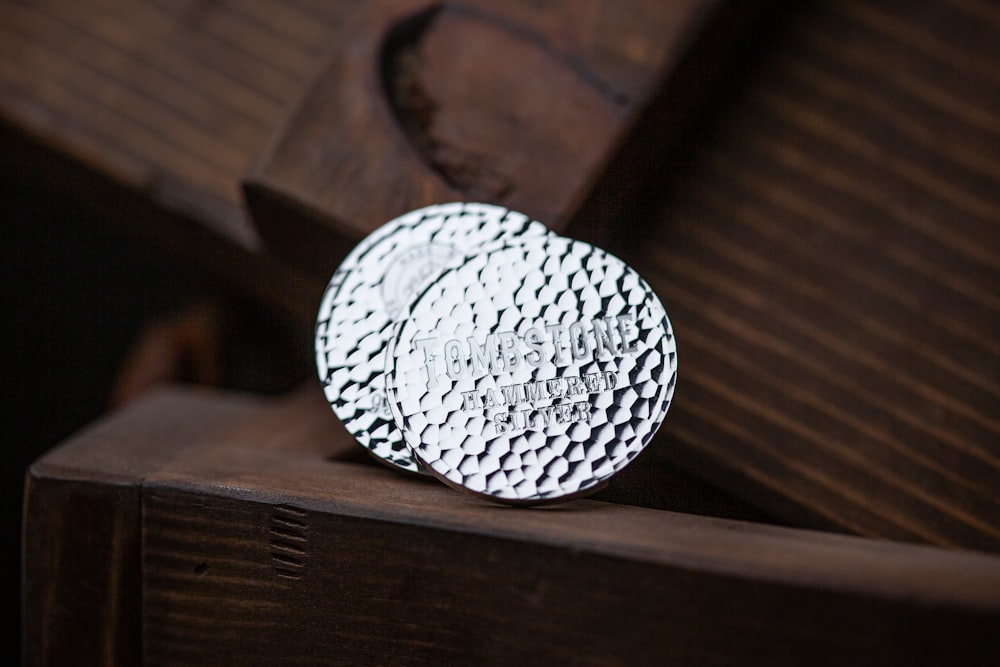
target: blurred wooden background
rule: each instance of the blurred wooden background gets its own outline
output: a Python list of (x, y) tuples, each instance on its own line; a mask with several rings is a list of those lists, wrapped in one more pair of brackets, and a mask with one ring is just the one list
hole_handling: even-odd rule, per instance
[[(444, 197), (484, 196), (543, 215), (569, 234), (608, 243), (653, 282), (679, 335), (680, 377), (675, 403), (650, 452), (604, 493), (606, 500), (966, 549), (998, 551), (1000, 540), (1000, 233), (1000, 9), (985, 0), (777, 3), (683, 2), (661, 9), (648, 5), (575, 4), (566, 16), (528, 1), (512, 5), (510, 17), (608, 86), (592, 91), (596, 128), (586, 148), (599, 150), (540, 195), (508, 183), (495, 173), (455, 171), (469, 155), (414, 150), (414, 136), (384, 130), (417, 112), (411, 107), (364, 115), (381, 92), (353, 70), (343, 44), (359, 44), (360, 57), (373, 58), (371, 26), (385, 26), (418, 3), (291, 3), (105, 2), (0, 2), (0, 115), (7, 192), (56, 199), (67, 211), (81, 211), (111, 238), (83, 250), (96, 258), (116, 243), (163, 255), (161, 273), (190, 275), (195, 296), (210, 292), (221, 322), (277, 321), (282, 334), (235, 344), (247, 346), (240, 372), (199, 376), (217, 384), (285, 389), (307, 376), (312, 319), (325, 276), (350, 244), (391, 214)], [(27, 224), (15, 239), (28, 258), (49, 256), (52, 233), (38, 237)], [(22, 308), (59, 312), (58, 288), (43, 281)], [(419, 129), (447, 147), (449, 127), (490, 123), (490, 117), (462, 117), (460, 106), (445, 128)], [(503, 145), (528, 157), (540, 139), (526, 130), (527, 143)], [(234, 345), (210, 325), (202, 346)], [(352, 117), (339, 84), (357, 79)], [(40, 387), (32, 420), (53, 408)], [(552, 156), (573, 148), (554, 139), (543, 146)], [(43, 339), (21, 332), (17, 345), (29, 347)], [(362, 134), (343, 133), (361, 115)], [(436, 94), (460, 101), (458, 92), (430, 88)], [(22, 444), (38, 454), (49, 442)], [(461, 149), (499, 152), (495, 144)], [(57, 327), (55, 315), (35, 325)]]

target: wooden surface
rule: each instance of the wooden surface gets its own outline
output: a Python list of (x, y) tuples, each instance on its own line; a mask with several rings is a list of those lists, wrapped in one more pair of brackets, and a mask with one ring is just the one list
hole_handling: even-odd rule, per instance
[(304, 309), (290, 294), (321, 295), (321, 289), (304, 280), (297, 268), (279, 264), (261, 249), (259, 238), (243, 209), (239, 183), (311, 76), (352, 2), (202, 2), (179, 0), (61, 2), (56, 0), (0, 1), (0, 140), (5, 178), (42, 182), (73, 203), (196, 264), (276, 311), (303, 320), (314, 317), (315, 306)]
[[(692, 64), (684, 62), (703, 41), (732, 43), (762, 2), (743, 3), (736, 12), (719, 0), (688, 0), (663, 4), (635, 2), (480, 2), (435, 6), (417, 0), (382, 0), (353, 16), (341, 43), (259, 159), (246, 184), (248, 202), (268, 249), (324, 280), (331, 274), (332, 261), (383, 222), (420, 206), (451, 200), (484, 201), (505, 205), (544, 221), (555, 230), (592, 238), (610, 230), (613, 219), (639, 184), (633, 172), (629, 188), (616, 187), (614, 202), (587, 198), (600, 181), (629, 170), (631, 166), (612, 162), (624, 137), (635, 129), (639, 116), (667, 86), (673, 92), (660, 111), (675, 114), (668, 125), (679, 135), (695, 106), (721, 56), (701, 52)], [(697, 67), (702, 86), (669, 86), (684, 67)], [(644, 157), (662, 154), (669, 146), (645, 145)]]
[[(28, 499), (27, 609), (38, 627), (65, 632), (29, 632), (25, 641), (27, 664), (52, 664), (64, 649), (88, 663), (91, 655), (119, 664), (131, 661), (137, 649), (148, 664), (332, 664), (437, 662), (550, 664), (571, 659), (598, 664), (659, 664), (674, 660), (711, 664), (739, 662), (909, 664), (919, 660), (990, 664), (998, 658), (993, 632), (1000, 621), (1000, 559), (986, 556), (659, 511), (585, 500), (550, 509), (520, 510), (494, 506), (428, 481), (341, 459), (350, 443), (323, 419), (312, 393), (287, 402), (256, 406), (238, 398), (176, 391), (155, 396), (50, 453), (32, 467)], [(142, 513), (118, 523), (92, 495), (78, 494), (68, 503), (65, 488), (132, 489)], [(112, 530), (60, 530), (70, 522)], [(108, 614), (127, 622), (108, 626)], [(117, 590), (128, 604), (108, 599)], [(117, 642), (129, 650), (108, 653)]]
[(60, 450), (60, 454), (35, 464), (28, 472), (25, 493), (22, 574), (22, 649), (25, 665), (105, 664), (110, 665), (140, 664), (142, 658), (141, 635), (141, 486), (146, 476), (174, 456), (183, 456), (236, 418), (248, 414), (253, 402), (233, 397), (224, 400), (194, 393), (184, 396), (167, 395), (141, 406), (116, 419), (113, 425), (98, 425), (76, 437), (73, 444)]
[(240, 209), (239, 181), (324, 54), (350, 3), (288, 2), (238, 2), (203, 3), (180, 0), (65, 2), (46, 0), (30, 3), (0, 2), (2, 58), (0, 72), (0, 111), (5, 121), (43, 138), (111, 176), (119, 185), (140, 190), (163, 205), (183, 211), (238, 245), (253, 247), (257, 236)]
[(629, 256), (661, 295), (677, 331), (680, 365), (677, 397), (665, 424), (671, 446), (657, 450), (792, 523), (887, 538), (1000, 551), (1000, 244), (1000, 11), (995, 3), (842, 2), (816, 4), (791, 14), (773, 49), (762, 57), (726, 115), (672, 189), (675, 194), (649, 227), (649, 238)]
[[(839, 0), (803, 4), (772, 33), (725, 110), (711, 116), (690, 157), (673, 172), (652, 172), (666, 203), (641, 217), (646, 232), (619, 236), (619, 253), (654, 283), (677, 329), (681, 367), (676, 401), (652, 450), (631, 469), (642, 492), (663, 483), (657, 472), (680, 464), (783, 523), (990, 552), (1000, 548), (1000, 350), (993, 335), (1000, 324), (1000, 171), (999, 10), (980, 0), (867, 3)], [(742, 560), (743, 542), (724, 542), (723, 556), (697, 541), (690, 562), (670, 561), (678, 547), (669, 533), (656, 546), (613, 532), (624, 551), (600, 551), (589, 538), (575, 543), (559, 513), (541, 514), (561, 543), (542, 547), (476, 530), (505, 515), (444, 511), (435, 488), (397, 480), (380, 487), (377, 472), (342, 461), (300, 464), (280, 449), (248, 456), (231, 440), (210, 457), (155, 471), (162, 495), (148, 506), (162, 527), (199, 501), (248, 530), (219, 545), (209, 537), (218, 524), (190, 525), (190, 541), (153, 541), (161, 557), (146, 564), (162, 575), (156, 620), (193, 623), (199, 598), (171, 597), (165, 589), (179, 581), (213, 581), (211, 592), (228, 595), (259, 562), (214, 581), (213, 566), (194, 552), (227, 559), (273, 521), (275, 501), (302, 510), (325, 531), (343, 531), (348, 544), (385, 549), (411, 579), (438, 590), (450, 584), (430, 567), (469, 540), (455, 571), (473, 580), (471, 562), (500, 556), (537, 566), (556, 601), (569, 599), (544, 564), (551, 561), (588, 577), (625, 561), (656, 598), (687, 591), (678, 572), (711, 571), (683, 626), (675, 610), (657, 607), (663, 626), (648, 627), (652, 637), (687, 637), (710, 658), (730, 645), (711, 632), (729, 622), (738, 649), (791, 660), (812, 641), (846, 661), (862, 652), (903, 662), (916, 651), (969, 649), (997, 625), (974, 594), (995, 599), (994, 558), (708, 520), (715, 533), (738, 534), (773, 556), (734, 580), (770, 582), (728, 598), (720, 570)], [(239, 207), (239, 181), (281, 120), (282, 105), (314, 80), (338, 21), (329, 5), (285, 4), (262, 20), (258, 4), (108, 3), (92, 10), (44, 3), (0, 3), (0, 105), (10, 166), (39, 162), (55, 186), (95, 188), (97, 203), (160, 235), (162, 243), (224, 266), (219, 273), (264, 291), (309, 323), (322, 284), (269, 257)], [(77, 534), (68, 554), (95, 548), (106, 534), (114, 545), (67, 579), (53, 577), (73, 559), (29, 558), (29, 579), (41, 598), (28, 636), (36, 647), (73, 628), (71, 609), (82, 619), (80, 636), (110, 652), (135, 650), (139, 641), (115, 649), (96, 608), (129, 626), (128, 603), (101, 598), (96, 605), (40, 581), (81, 581), (101, 591), (124, 590), (104, 558), (137, 541), (137, 486), (112, 505), (122, 510), (62, 521), (87, 502), (110, 502), (110, 490), (77, 494), (70, 486), (94, 477), (94, 461), (49, 480), (47, 462), (36, 468), (29, 489), (28, 522), (37, 526), (94, 526)], [(363, 487), (389, 508), (431, 500), (441, 522), (408, 508), (375, 516), (325, 499), (310, 474)], [(523, 612), (535, 589), (517, 583), (520, 604), (500, 597), (506, 581), (491, 580), (486, 604), (455, 603), (469, 614), (494, 607)], [(280, 631), (241, 608), (260, 642)], [(57, 553), (51, 537), (28, 532), (32, 553)], [(316, 587), (293, 593), (303, 607), (325, 603)], [(250, 444), (267, 429), (244, 425), (229, 435)], [(165, 635), (146, 627), (146, 641), (170, 659)], [(205, 626), (228, 648), (239, 633), (232, 627)], [(776, 556), (785, 548), (795, 563), (815, 563), (816, 570), (798, 570)], [(822, 547), (770, 538), (775, 535), (807, 535)], [(751, 599), (738, 620), (725, 600)], [(651, 509), (616, 509), (648, 516), (677, 517)], [(390, 579), (385, 599), (409, 590)], [(223, 245), (186, 232), (193, 223)], [(587, 614), (612, 603), (586, 599)], [(413, 561), (416, 553), (434, 553), (434, 562)], [(627, 609), (609, 606), (619, 617), (634, 621)], [(386, 611), (373, 596), (363, 609)], [(305, 453), (318, 442), (300, 433)], [(416, 607), (422, 623), (436, 608)], [(273, 568), (270, 551), (255, 553)], [(947, 598), (942, 581), (960, 593)], [(625, 587), (620, 599), (642, 593)]]
[[(718, 9), (721, 0), (685, 0), (665, 6), (640, 2), (542, 3), (528, 0), (472, 11), (448, 8), (419, 50), (381, 48), (396, 19), (436, 5), (408, 0), (383, 0), (373, 3), (253, 0), (205, 3), (189, 0), (110, 0), (21, 2), (5, 0), (0, 5), (0, 147), (13, 177), (40, 180), (128, 229), (209, 268), (270, 307), (304, 320), (313, 315), (321, 286), (345, 251), (367, 230), (408, 207), (435, 200), (474, 197), (523, 204), (551, 222), (569, 219), (611, 163), (620, 141)], [(416, 127), (427, 93), (446, 101), (435, 125)], [(243, 182), (270, 241), (264, 246), (244, 207)], [(379, 79), (382, 64), (393, 72), (415, 52), (429, 65)], [(482, 56), (478, 38), (490, 38), (493, 49), (516, 51), (518, 59)], [(628, 199), (616, 196), (591, 201), (587, 211), (610, 210)], [(310, 236), (315, 229), (332, 231), (336, 242)], [(443, 57), (465, 43), (469, 58)], [(582, 222), (582, 229), (602, 227), (596, 215)], [(469, 95), (490, 100), (472, 111)], [(546, 146), (544, 161), (528, 149)], [(459, 37), (471, 31), (478, 39), (464, 42)], [(515, 107), (499, 107), (498, 99), (509, 99)], [(693, 86), (684, 99), (700, 97)]]

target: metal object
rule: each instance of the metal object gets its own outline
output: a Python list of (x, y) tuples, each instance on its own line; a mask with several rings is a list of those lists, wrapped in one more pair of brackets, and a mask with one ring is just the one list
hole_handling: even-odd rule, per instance
[(417, 472), (418, 466), (396, 427), (385, 399), (383, 372), (385, 364), (384, 350), (397, 316), (414, 292), (446, 262), (499, 239), (517, 237), (545, 236), (549, 233), (546, 227), (522, 214), (497, 206), (473, 203), (452, 203), (425, 207), (396, 218), (373, 232), (350, 253), (331, 278), (319, 309), (315, 341), (317, 368), (328, 402), (349, 431), (377, 458), (395, 467)]
[(589, 244), (553, 235), (504, 244), (453, 263), (422, 289), (401, 317), (387, 353), (386, 383), (390, 409), (415, 455), (427, 469), (446, 483), (501, 502), (529, 504), (562, 500), (594, 492), (642, 451), (659, 426), (669, 406), (676, 380), (676, 347), (671, 325), (659, 300), (646, 282), (621, 260)]

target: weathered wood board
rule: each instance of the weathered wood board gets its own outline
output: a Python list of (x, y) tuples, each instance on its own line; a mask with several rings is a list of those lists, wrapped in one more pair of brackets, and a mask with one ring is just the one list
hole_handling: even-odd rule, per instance
[(319, 417), (326, 408), (312, 396), (265, 406), (234, 397), (176, 391), (152, 397), (54, 451), (33, 466), (29, 479), (26, 533), (26, 664), (56, 664), (63, 656), (84, 662), (171, 664), (336, 664), (420, 662), (550, 663), (571, 660), (604, 664), (721, 663), (904, 663), (924, 660), (987, 664), (998, 657), (993, 632), (1000, 620), (1000, 558), (583, 500), (548, 509), (522, 510), (494, 506), (427, 480), (341, 459), (355, 446)]

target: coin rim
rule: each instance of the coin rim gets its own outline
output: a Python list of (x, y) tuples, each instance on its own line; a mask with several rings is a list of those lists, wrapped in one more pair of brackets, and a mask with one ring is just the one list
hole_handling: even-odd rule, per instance
[(634, 274), (648, 296), (653, 298), (663, 314), (662, 319), (665, 335), (669, 335), (669, 347), (666, 353), (673, 352), (672, 372), (668, 373), (668, 383), (672, 378), (672, 385), (661, 400), (662, 407), (654, 418), (656, 422), (634, 457), (620, 468), (582, 489), (558, 496), (519, 498), (500, 497), (487, 492), (474, 490), (447, 477), (422, 457), (419, 452), (421, 440), (416, 445), (410, 440), (420, 438), (404, 426), (404, 419), (396, 397), (395, 351), (403, 328), (420, 301), (437, 282), (444, 279), (445, 275), (458, 269), (480, 252), (468, 253), (445, 266), (419, 290), (415, 292), (394, 326), (393, 333), (386, 350), (386, 367), (385, 371), (386, 391), (389, 407), (405, 441), (424, 471), (445, 484), (459, 491), (497, 503), (510, 506), (540, 506), (558, 504), (589, 496), (606, 487), (612, 479), (631, 465), (645, 452), (662, 425), (673, 399), (676, 390), (678, 371), (678, 357), (676, 339), (672, 324), (659, 296), (648, 282), (629, 264), (615, 255), (593, 244), (552, 234), (530, 239), (501, 240), (493, 243), (491, 248), (479, 250), (487, 254), (534, 243), (547, 244), (555, 237), (563, 239), (568, 243), (585, 245), (622, 264), (626, 270)]

